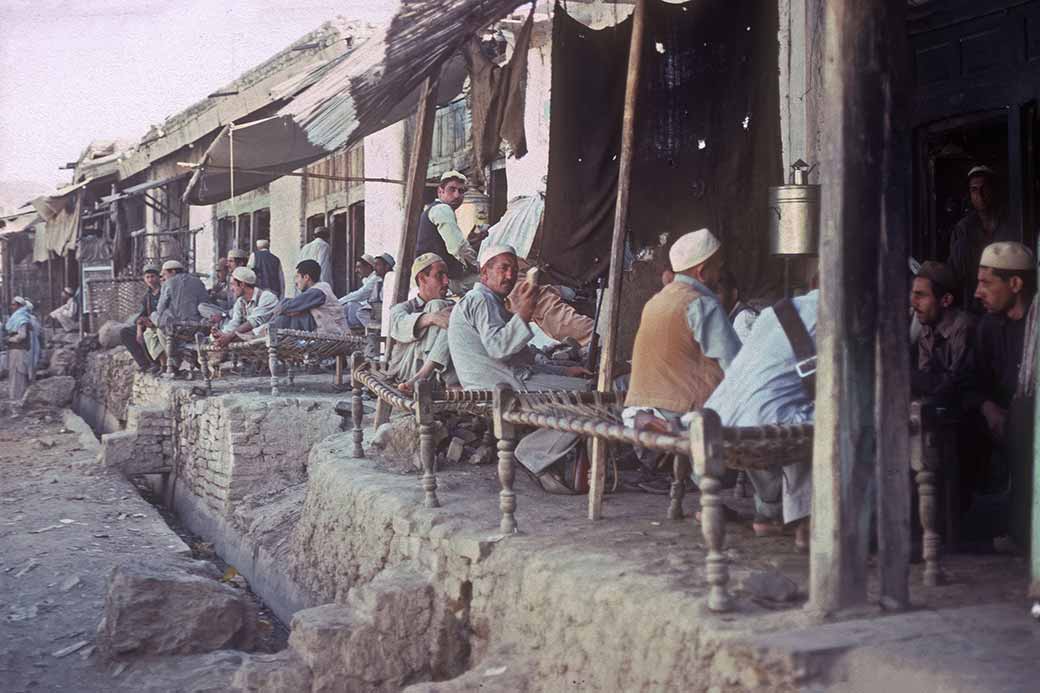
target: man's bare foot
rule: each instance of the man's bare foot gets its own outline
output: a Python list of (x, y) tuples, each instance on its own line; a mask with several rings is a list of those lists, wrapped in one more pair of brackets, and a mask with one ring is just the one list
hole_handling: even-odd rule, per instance
[(752, 529), (757, 537), (765, 537), (778, 536), (783, 533), (783, 528), (780, 522), (764, 519), (752, 521)]

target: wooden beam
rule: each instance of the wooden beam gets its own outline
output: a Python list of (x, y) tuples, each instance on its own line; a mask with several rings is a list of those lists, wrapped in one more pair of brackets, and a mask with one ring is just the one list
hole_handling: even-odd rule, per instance
[[(397, 254), (397, 269), (394, 273), (393, 305), (407, 300), (410, 282), (410, 268), (414, 258), (420, 217), (424, 204), (425, 184), (429, 163), (436, 110), (436, 94), (439, 73), (426, 78), (422, 85), (416, 115), (415, 128), (406, 182), (404, 226)], [(386, 421), (390, 410), (380, 401), (376, 411), (374, 425), (377, 427)], [(394, 345), (393, 340), (388, 337), (386, 344), (386, 358), (389, 359)]]
[[(819, 354), (813, 472), (813, 506), (810, 567), (810, 607), (827, 613), (866, 603), (867, 561), (872, 512), (877, 491), (875, 403), (877, 385), (875, 379), (879, 329), (886, 342), (885, 366), (904, 357), (907, 341), (897, 342), (903, 328), (890, 322), (908, 299), (896, 296), (906, 260), (896, 233), (904, 233), (893, 199), (901, 193), (891, 188), (898, 178), (891, 129), (900, 125), (893, 117), (900, 86), (898, 74), (906, 68), (901, 52), (891, 50), (892, 37), (905, 34), (902, 2), (824, 3), (821, 114), (821, 185), (820, 297), (817, 333)], [(908, 506), (897, 478), (905, 479), (907, 471), (907, 407), (901, 394), (884, 420), (900, 418), (880, 448), (883, 455), (902, 454), (901, 459), (883, 460), (886, 491), (899, 495), (885, 502), (891, 516)], [(906, 363), (884, 378), (880, 390), (893, 396), (907, 386), (895, 380)], [(886, 546), (890, 558), (903, 552), (900, 541)], [(887, 570), (888, 580), (902, 572), (901, 563)], [(896, 463), (901, 465), (901, 473), (889, 474)], [(879, 282), (879, 273), (894, 276)]]
[[(613, 383), (613, 367), (616, 353), (625, 237), (626, 233), (632, 162), (634, 149), (636, 110), (645, 23), (646, 0), (636, 0), (629, 52), (615, 211), (606, 299), (604, 306), (604, 328), (597, 389), (609, 392)], [(606, 446), (604, 441), (594, 438), (590, 454), (591, 470), (588, 516), (592, 520), (600, 519), (605, 479)]]
[(880, 87), (885, 126), (882, 130), (878, 172), (881, 211), (880, 240), (877, 277), (878, 305), (877, 344), (875, 351), (876, 375), (875, 421), (878, 432), (876, 466), (878, 493), (878, 560), (881, 604), (886, 608), (906, 609), (910, 606), (909, 581), (911, 497), (909, 468), (910, 438), (908, 424), (910, 413), (910, 354), (905, 347), (909, 342), (909, 282), (905, 270), (909, 247), (911, 149), (908, 122), (911, 89), (907, 77), (910, 58), (906, 32), (894, 29), (905, 24), (905, 3), (898, 3), (902, 8), (890, 8), (886, 26), (893, 31), (887, 40), (887, 75), (881, 76)]

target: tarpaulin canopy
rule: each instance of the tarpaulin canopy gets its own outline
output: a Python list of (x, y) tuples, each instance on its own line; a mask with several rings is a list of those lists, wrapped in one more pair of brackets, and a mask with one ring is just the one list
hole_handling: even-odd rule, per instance
[(23, 232), (31, 228), (36, 224), (41, 221), (39, 214), (35, 208), (28, 206), (18, 210), (14, 214), (3, 217), (0, 221), (0, 237)]
[(78, 238), (79, 222), (85, 186), (95, 179), (88, 179), (80, 183), (62, 188), (52, 195), (38, 197), (31, 202), (45, 223), (42, 229), (37, 225), (34, 243), (33, 262), (44, 262), (50, 259), (51, 253), (59, 257), (74, 249)]
[(518, 0), (457, 0), (449, 4), (439, 0), (399, 0), (398, 8), (389, 24), (352, 52), (314, 72), (315, 81), (274, 116), (251, 124), (225, 128), (211, 145), (183, 196), (189, 204), (208, 205), (231, 197), (232, 146), (234, 151), (234, 195), (246, 192), (331, 153), (410, 115), (417, 106), (422, 80), (439, 72), (438, 105), (449, 103), (462, 89), (466, 69), (458, 48), (473, 35), (525, 2)]

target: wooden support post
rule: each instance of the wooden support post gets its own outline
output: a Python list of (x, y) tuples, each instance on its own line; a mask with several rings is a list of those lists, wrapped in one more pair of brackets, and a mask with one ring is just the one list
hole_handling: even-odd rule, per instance
[[(424, 205), (426, 180), (432, 143), (433, 128), (436, 114), (436, 97), (439, 75), (433, 74), (425, 79), (422, 85), (416, 115), (415, 128), (407, 176), (405, 195), (405, 222), (396, 257), (398, 270), (394, 272), (394, 291), (393, 306), (408, 299), (410, 282), (409, 269), (414, 259), (420, 216)], [(379, 400), (375, 416), (375, 428), (389, 419), (389, 406)], [(388, 336), (386, 343), (385, 358), (389, 362), (394, 344)]]
[[(890, 360), (904, 358), (906, 340), (899, 342), (900, 328), (891, 321), (905, 321), (907, 294), (899, 295), (897, 278), (905, 275), (905, 240), (899, 240), (901, 210), (898, 166), (906, 166), (891, 130), (898, 128), (902, 100), (901, 74), (906, 71), (906, 51), (892, 48), (892, 41), (905, 35), (905, 3), (823, 3), (822, 118), (819, 172), (821, 185), (820, 295), (817, 332), (818, 352), (810, 572), (810, 607), (827, 613), (866, 603), (867, 561), (872, 514), (879, 476), (876, 466), (879, 450), (885, 494), (894, 494), (884, 502), (886, 544), (883, 548), (887, 591), (903, 602), (905, 575), (906, 537), (893, 538), (907, 527), (900, 515), (909, 508), (905, 489), (908, 362), (883, 375), (881, 387), (875, 381), (880, 333), (886, 370)], [(889, 398), (884, 405), (893, 409), (881, 418), (893, 439), (877, 444), (875, 406), (877, 391)]]
[(500, 510), (501, 514), (500, 529), (503, 534), (511, 534), (518, 531), (515, 517), (516, 497), (513, 487), (515, 475), (514, 460), (514, 450), (517, 442), (515, 427), (504, 419), (504, 415), (510, 408), (515, 398), (515, 394), (505, 383), (499, 383), (496, 387), (494, 395), (493, 412), (494, 433), (498, 440), (498, 473), (501, 486), (500, 497)]
[(352, 407), (353, 431), (353, 457), (360, 459), (364, 457), (363, 440), (363, 424), (364, 408), (362, 399), (364, 388), (356, 376), (364, 361), (363, 355), (355, 351), (351, 356)]
[[(1033, 466), (1031, 517), (1031, 540), (1029, 597), (1040, 601), (1040, 404), (1037, 400), (1038, 391), (1034, 396), (1033, 449)], [(1036, 360), (1034, 368), (1034, 377), (1040, 378), (1040, 347), (1036, 351)]]
[(414, 397), (416, 421), (419, 430), (420, 448), (420, 455), (423, 471), (422, 480), (425, 507), (430, 508), (441, 507), (436, 493), (437, 485), (435, 466), (434, 420), (432, 398), (432, 383), (424, 378), (416, 383)]
[[(597, 389), (605, 393), (612, 388), (614, 375), (613, 368), (616, 352), (624, 251), (635, 135), (636, 109), (645, 25), (646, 0), (636, 0), (629, 53), (614, 222), (606, 299), (604, 305), (604, 328)], [(590, 458), (591, 467), (588, 515), (591, 520), (601, 519), (605, 480), (606, 441), (593, 437)]]
[(713, 611), (729, 611), (733, 606), (727, 590), (729, 577), (727, 559), (724, 553), (725, 541), (725, 510), (721, 496), (722, 481), (725, 471), (721, 421), (717, 413), (709, 409), (693, 413), (689, 431), (693, 469), (698, 476), (701, 493), (701, 517), (702, 531), (708, 550), (706, 561), (706, 572), (709, 585), (708, 606)]

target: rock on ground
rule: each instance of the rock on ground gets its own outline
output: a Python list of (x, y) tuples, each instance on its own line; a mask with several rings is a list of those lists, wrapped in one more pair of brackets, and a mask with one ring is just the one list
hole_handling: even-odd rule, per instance
[(329, 604), (300, 611), (293, 618), (290, 646), (312, 670), (314, 693), (329, 691), (397, 691), (409, 683), (429, 678), (431, 670), (431, 625), (433, 621), (433, 587), (426, 577), (407, 569), (384, 571), (373, 581), (352, 591), (345, 606)]
[(257, 618), (255, 607), (243, 593), (220, 583), (218, 570), (207, 562), (185, 560), (161, 562), (145, 560), (125, 563), (113, 569), (105, 602), (102, 621), (98, 627), (97, 646), (100, 655), (109, 658), (131, 653), (140, 655), (194, 654), (229, 648), (249, 649), (254, 644)]
[(105, 349), (110, 349), (115, 347), (121, 345), (120, 332), (125, 325), (114, 321), (107, 321), (98, 329), (98, 339), (101, 345)]
[(37, 380), (30, 384), (22, 400), (22, 405), (30, 407), (64, 407), (71, 403), (76, 386), (76, 380), (71, 376), (57, 376), (49, 378)]

